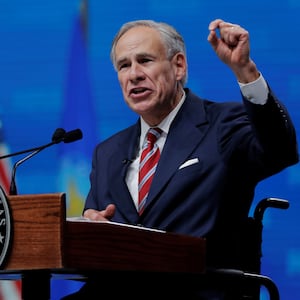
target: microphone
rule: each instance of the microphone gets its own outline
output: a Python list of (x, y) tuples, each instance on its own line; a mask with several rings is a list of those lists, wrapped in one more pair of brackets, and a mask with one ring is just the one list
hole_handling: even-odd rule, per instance
[(52, 137), (52, 142), (49, 143), (42, 146), (40, 146), (28, 149), (13, 153), (0, 156), (0, 159), (8, 158), (14, 156), (31, 152), (41, 149), (44, 149), (48, 147), (61, 142), (68, 143), (81, 139), (83, 135), (82, 136), (82, 132), (80, 129), (76, 129), (68, 132), (61, 128), (57, 128), (54, 133)]
[(129, 164), (133, 162), (133, 159), (130, 159), (126, 158), (122, 160), (122, 162), (124, 165)]
[(52, 142), (46, 144), (39, 147), (33, 148), (26, 150), (10, 154), (3, 157), (0, 157), (0, 159), (7, 157), (16, 155), (28, 152), (32, 152), (30, 154), (19, 160), (13, 165), (12, 175), (11, 179), (11, 183), (9, 193), (11, 195), (17, 195), (17, 189), (15, 180), (16, 176), (16, 170), (18, 166), (24, 162), (44, 149), (55, 144), (62, 142), (66, 143), (70, 143), (78, 140), (82, 138), (82, 132), (80, 129), (76, 129), (68, 132), (61, 128), (57, 128), (53, 134), (52, 137)]
[(59, 143), (59, 140), (65, 136), (66, 131), (62, 128), (57, 128), (53, 134), (52, 137), (52, 142)]
[(80, 139), (82, 139), (83, 135), (81, 130), (80, 129), (76, 129), (65, 133), (61, 141), (63, 141), (65, 143), (70, 143), (76, 141)]

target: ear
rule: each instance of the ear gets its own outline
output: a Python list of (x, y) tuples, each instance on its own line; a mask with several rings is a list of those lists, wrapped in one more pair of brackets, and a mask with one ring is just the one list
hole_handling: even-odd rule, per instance
[(176, 78), (179, 82), (186, 74), (187, 70), (187, 63), (185, 55), (183, 53), (179, 52), (180, 53), (175, 54), (172, 60), (175, 70)]

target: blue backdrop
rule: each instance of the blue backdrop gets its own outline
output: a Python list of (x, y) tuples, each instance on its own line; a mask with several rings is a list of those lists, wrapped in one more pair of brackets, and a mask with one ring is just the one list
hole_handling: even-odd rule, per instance
[[(70, 1), (54, 0), (50, 1), (32, 0), (0, 0), (0, 35), (1, 39), (0, 54), (0, 116), (5, 132), (5, 141), (12, 152), (48, 143), (55, 128), (62, 126), (67, 117), (69, 129), (77, 128), (80, 120), (86, 120), (89, 125), (85, 128), (83, 140), (76, 143), (88, 143), (90, 147), (81, 153), (90, 161), (92, 146), (135, 121), (136, 117), (124, 104), (115, 73), (109, 59), (109, 52), (112, 38), (122, 23), (134, 19), (152, 19), (169, 22), (181, 32), (185, 39), (187, 45), (189, 72), (188, 86), (202, 97), (219, 101), (235, 100), (240, 101), (240, 95), (237, 83), (231, 72), (218, 59), (207, 41), (208, 25), (211, 20), (219, 18), (239, 24), (248, 29), (250, 33), (252, 57), (255, 62), (278, 96), (283, 100), (290, 111), (299, 133), (300, 131), (300, 57), (299, 53), (300, 47), (300, 0), (254, 0), (250, 2), (227, 0), (204, 1), (194, 0), (165, 0), (89, 1), (89, 12), (87, 50), (87, 69), (89, 73), (89, 93), (87, 99), (83, 96), (79, 105), (72, 105), (72, 97), (77, 98), (80, 93), (80, 80), (73, 84), (73, 93), (67, 93), (70, 65), (70, 50), (74, 28), (79, 12), (79, 0)], [(259, 185), (255, 197), (255, 203), (262, 198), (270, 196), (287, 198), (290, 202), (290, 208), (286, 211), (268, 210), (264, 220), (264, 240), (262, 266), (262, 272), (272, 277), (280, 289), (282, 300), (289, 300), (300, 294), (300, 232), (299, 227), (300, 201), (299, 197), (300, 181), (300, 170), (298, 164), (267, 180)], [(63, 144), (45, 150), (19, 167), (16, 177), (19, 194), (64, 191), (61, 181), (62, 152), (73, 149), (75, 144), (69, 145)], [(57, 291), (53, 295), (54, 300), (66, 291), (58, 284)], [(80, 181), (88, 186), (88, 175)], [(66, 100), (71, 98), (71, 102), (65, 107)], [(20, 158), (15, 157), (12, 162)]]

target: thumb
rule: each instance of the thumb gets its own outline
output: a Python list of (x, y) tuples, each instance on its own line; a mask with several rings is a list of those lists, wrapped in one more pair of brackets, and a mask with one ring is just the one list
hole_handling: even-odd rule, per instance
[(116, 209), (115, 205), (114, 204), (111, 204), (107, 205), (107, 206), (104, 212), (104, 217), (108, 219), (112, 218), (114, 216)]
[(211, 31), (210, 31), (208, 36), (207, 39), (208, 41), (211, 45), (214, 50), (216, 50), (218, 46), (219, 42), (218, 37), (215, 31), (213, 30)]

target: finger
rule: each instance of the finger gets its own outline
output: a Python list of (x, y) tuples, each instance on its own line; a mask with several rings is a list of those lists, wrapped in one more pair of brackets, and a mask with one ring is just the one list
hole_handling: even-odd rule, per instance
[(207, 39), (210, 43), (214, 49), (217, 48), (219, 42), (218, 40), (218, 36), (216, 31), (219, 27), (220, 24), (225, 22), (221, 19), (216, 19), (210, 23), (208, 27), (209, 31), (210, 31), (208, 35)]
[(105, 218), (103, 217), (102, 217), (100, 212), (96, 210), (92, 209), (89, 209), (85, 210), (83, 215), (84, 217), (94, 221), (97, 220), (101, 220), (101, 216), (103, 220)]
[(220, 23), (224, 23), (225, 22), (221, 19), (215, 19), (214, 21), (210, 22), (208, 29), (211, 30), (209, 31), (216, 30), (218, 28)]
[(230, 27), (228, 32), (223, 33), (222, 32), (221, 37), (225, 43), (231, 47), (233, 47), (237, 45), (239, 41), (240, 34), (237, 32), (236, 31), (234, 27)]
[(106, 208), (103, 215), (106, 219), (110, 219), (114, 216), (116, 209), (115, 205), (113, 204), (108, 204)]
[(216, 19), (209, 24), (209, 28), (210, 32), (207, 39), (215, 49), (217, 48), (219, 43), (225, 43), (230, 47), (234, 47), (238, 44), (239, 38), (239, 34), (241, 34), (241, 27), (237, 24), (232, 23), (228, 22), (225, 22), (221, 19)]
[(218, 26), (220, 29), (225, 28), (231, 28), (231, 27), (235, 28), (235, 27), (239, 28), (240, 26), (239, 24), (228, 22), (222, 21), (218, 23)]
[(232, 46), (236, 46), (239, 42), (240, 40), (248, 37), (248, 32), (244, 29), (238, 25), (237, 25), (230, 23), (225, 23), (227, 24), (222, 24), (219, 29), (220, 31), (220, 37), (227, 45)]
[(209, 35), (208, 35), (207, 39), (214, 49), (217, 47), (219, 40), (218, 42), (218, 38), (217, 35), (215, 31), (210, 31)]

